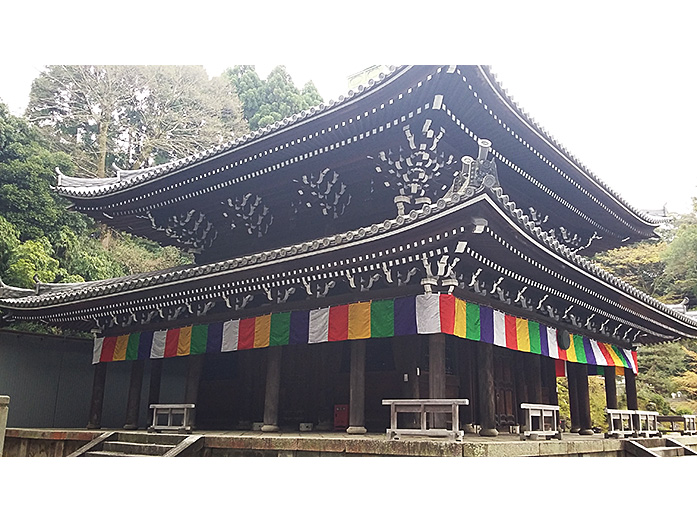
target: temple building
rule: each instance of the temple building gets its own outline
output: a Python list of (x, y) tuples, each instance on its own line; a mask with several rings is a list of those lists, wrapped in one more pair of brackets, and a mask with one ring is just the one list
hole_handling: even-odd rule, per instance
[(385, 398), (467, 398), (470, 404), (461, 410), (462, 424), (489, 437), (523, 424), (520, 403), (558, 404), (556, 376), (568, 376), (572, 430), (591, 434), (588, 375), (604, 375), (608, 408), (618, 408), (616, 376), (624, 375), (628, 409), (636, 409), (637, 352), (644, 345), (697, 336), (697, 321), (626, 284), (588, 260), (592, 254), (652, 237), (663, 219), (638, 211), (585, 167), (515, 103), (486, 66), (395, 66), (337, 101), (323, 104), (238, 139), (181, 160), (104, 179), (58, 178), (57, 192), (71, 202), (72, 208), (116, 229), (195, 252), (196, 265), (106, 280), (66, 284), (37, 283), (36, 289), (0, 288), (0, 306), (7, 319), (40, 322), (94, 333), (94, 385), (88, 427), (100, 427), (106, 375), (113, 366), (131, 366), (125, 428), (143, 427), (146, 421), (137, 409), (143, 398), (158, 403), (160, 381), (173, 361), (187, 361), (181, 379), (182, 402), (195, 403), (198, 429), (260, 428), (273, 432), (307, 423), (320, 430), (338, 427), (351, 433), (383, 432), (390, 422)]

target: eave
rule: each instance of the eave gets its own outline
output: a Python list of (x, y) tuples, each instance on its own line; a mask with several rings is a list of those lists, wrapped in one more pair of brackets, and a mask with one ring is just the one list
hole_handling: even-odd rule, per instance
[[(279, 209), (298, 187), (292, 183), (301, 176), (327, 169), (340, 174), (357, 200), (366, 198), (362, 188), (369, 183), (378, 185), (383, 181), (374, 175), (374, 165), (366, 157), (405, 144), (402, 128), (408, 124), (416, 134), (428, 119), (433, 120), (433, 128), (445, 128), (442, 149), (457, 160), (464, 154), (475, 155), (477, 138), (491, 139), (504, 190), (525, 209), (534, 206), (548, 214), (548, 227), (580, 232), (584, 240), (575, 246), (588, 254), (652, 236), (658, 221), (635, 210), (575, 159), (506, 96), (487, 68), (476, 66), (414, 66), (396, 68), (383, 79), (340, 100), (310, 110), (229, 143), (182, 160), (140, 171), (121, 172), (113, 182), (88, 182), (62, 177), (57, 190), (73, 202), (75, 209), (122, 230), (149, 237), (161, 243), (190, 247), (186, 239), (166, 234), (166, 225), (157, 225), (146, 216), (149, 212), (184, 217), (192, 210), (209, 213), (205, 219), (221, 238), (217, 243), (240, 245), (238, 254), (277, 246), (288, 240), (288, 232), (279, 226), (289, 222), (288, 209)], [(227, 211), (223, 202), (254, 193), (269, 201), (276, 220), (267, 236), (245, 238), (239, 227), (231, 234), (229, 224), (219, 214)], [(349, 209), (346, 215), (323, 224), (327, 232), (339, 233), (391, 217), (376, 215), (378, 209), (387, 208), (393, 195), (383, 189), (374, 193), (376, 200), (369, 213)], [(202, 252), (201, 262), (227, 258), (232, 254), (213, 244), (194, 245), (194, 251)], [(293, 231), (295, 241), (310, 239), (306, 230)]]
[[(365, 228), (216, 263), (156, 273), (70, 286), (40, 295), (0, 299), (0, 306), (16, 319), (41, 321), (85, 329), (97, 327), (111, 331), (132, 331), (151, 323), (206, 322), (221, 318), (241, 317), (254, 311), (317, 306), (322, 303), (341, 303), (360, 297), (399, 295), (408, 292), (451, 292), (468, 300), (489, 305), (513, 314), (624, 345), (665, 341), (683, 336), (697, 337), (697, 322), (637, 290), (566, 248), (536, 225), (498, 187), (466, 200), (456, 195), (402, 216)], [(453, 263), (453, 275), (440, 274), (429, 289), (430, 275)]]

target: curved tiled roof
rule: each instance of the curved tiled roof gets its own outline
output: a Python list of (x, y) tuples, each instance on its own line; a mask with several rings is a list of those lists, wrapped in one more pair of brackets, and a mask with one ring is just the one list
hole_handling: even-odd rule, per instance
[(88, 179), (64, 176), (60, 176), (57, 188), (58, 193), (68, 196), (100, 196), (119, 191), (166, 175), (179, 169), (200, 161), (206, 160), (240, 147), (300, 122), (329, 111), (360, 96), (382, 84), (399, 72), (405, 70), (406, 66), (390, 66), (390, 71), (386, 74), (381, 72), (377, 80), (370, 79), (367, 86), (361, 85), (354, 90), (349, 90), (347, 94), (339, 96), (337, 100), (330, 100), (326, 103), (319, 104), (245, 135), (232, 141), (222, 144), (187, 157), (149, 168), (136, 170), (117, 170), (117, 177), (98, 179), (92, 178)]
[(44, 287), (40, 292), (17, 288), (23, 295), (14, 295), (3, 291), (9, 287), (0, 288), (0, 306), (13, 309), (31, 309), (57, 305), (126, 291), (146, 288), (205, 275), (211, 275), (244, 267), (251, 267), (270, 261), (287, 259), (355, 242), (405, 227), (457, 206), (467, 206), (476, 200), (487, 199), (500, 209), (540, 244), (582, 270), (610, 286), (674, 319), (697, 329), (697, 321), (640, 291), (583, 257), (578, 255), (534, 223), (498, 186), (471, 200), (463, 200), (458, 193), (438, 200), (435, 204), (425, 204), (420, 210), (412, 210), (409, 214), (365, 227), (330, 236), (227, 260), (198, 266), (189, 266), (100, 281), (69, 284), (39, 284)]

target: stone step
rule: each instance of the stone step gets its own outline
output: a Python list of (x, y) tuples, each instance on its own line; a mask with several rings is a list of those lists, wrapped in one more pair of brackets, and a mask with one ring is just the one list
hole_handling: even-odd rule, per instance
[(144, 432), (118, 432), (118, 441), (123, 442), (166, 445), (176, 445), (185, 439), (187, 435), (175, 434), (149, 433)]
[(118, 452), (106, 451), (88, 451), (82, 456), (87, 457), (157, 457), (152, 455), (142, 454), (130, 454)]
[(643, 439), (635, 440), (638, 444), (646, 448), (652, 449), (656, 447), (666, 447), (666, 440), (663, 438), (647, 438)]
[(663, 457), (671, 457), (684, 456), (684, 449), (677, 447), (653, 447), (649, 449), (655, 453)]
[(119, 453), (139, 455), (157, 456), (161, 456), (176, 446), (174, 444), (162, 445), (164, 444), (146, 443), (137, 443), (125, 441), (106, 441), (103, 445), (103, 451), (115, 452)]

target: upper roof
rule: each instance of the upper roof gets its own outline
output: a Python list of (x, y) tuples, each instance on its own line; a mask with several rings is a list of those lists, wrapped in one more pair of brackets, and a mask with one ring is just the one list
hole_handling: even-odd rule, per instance
[(105, 179), (82, 179), (59, 176), (57, 191), (72, 201), (75, 209), (117, 228), (200, 253), (198, 261), (209, 262), (355, 229), (383, 221), (444, 196), (463, 173), (463, 156), (477, 157), (480, 138), (491, 140), (501, 187), (549, 232), (573, 249), (588, 254), (652, 236), (655, 226), (661, 221), (632, 207), (584, 166), (513, 102), (486, 66), (402, 66), (337, 100), (318, 106), (235, 140), (184, 159), (147, 169), (117, 172), (117, 176)]

